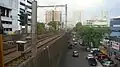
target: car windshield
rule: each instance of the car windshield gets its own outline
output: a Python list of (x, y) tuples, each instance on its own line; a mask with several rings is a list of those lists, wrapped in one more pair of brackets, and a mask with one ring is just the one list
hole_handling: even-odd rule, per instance
[(88, 60), (93, 61), (97, 61), (95, 59), (91, 58)]
[(78, 51), (74, 51), (74, 53), (78, 53)]
[(88, 54), (88, 57), (94, 56), (92, 54)]

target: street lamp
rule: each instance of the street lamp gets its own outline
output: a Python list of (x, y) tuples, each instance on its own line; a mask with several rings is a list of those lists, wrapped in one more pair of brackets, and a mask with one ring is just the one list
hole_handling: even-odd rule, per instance
[(48, 54), (49, 62), (49, 66), (50, 64), (50, 57), (49, 46), (46, 46)]

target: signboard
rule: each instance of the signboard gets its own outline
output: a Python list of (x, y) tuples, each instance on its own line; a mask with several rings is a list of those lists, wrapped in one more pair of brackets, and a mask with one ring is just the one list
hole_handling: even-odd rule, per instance
[(120, 27), (120, 25), (113, 25), (113, 27)]
[(113, 42), (112, 44), (112, 48), (118, 50), (119, 50), (120, 47), (119, 46), (120, 44), (118, 43), (117, 45), (117, 42)]

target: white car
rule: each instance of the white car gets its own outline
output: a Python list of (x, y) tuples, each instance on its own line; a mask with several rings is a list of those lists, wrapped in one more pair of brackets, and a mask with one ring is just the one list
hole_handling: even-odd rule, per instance
[(75, 38), (71, 39), (74, 41), (75, 41)]
[(79, 44), (77, 43), (79, 42), (74, 42), (75, 45)]
[(91, 51), (97, 50), (101, 50), (98, 48), (92, 48)]
[(77, 51), (73, 51), (73, 57), (79, 57), (79, 52)]
[(87, 54), (89, 55), (85, 58), (88, 59), (93, 58), (95, 57), (91, 54)]

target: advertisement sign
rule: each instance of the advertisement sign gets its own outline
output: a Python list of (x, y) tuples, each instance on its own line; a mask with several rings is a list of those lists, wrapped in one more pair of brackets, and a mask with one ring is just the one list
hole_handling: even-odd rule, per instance
[(119, 47), (120, 43), (114, 42), (112, 44), (112, 48), (118, 50), (120, 49), (120, 45)]

